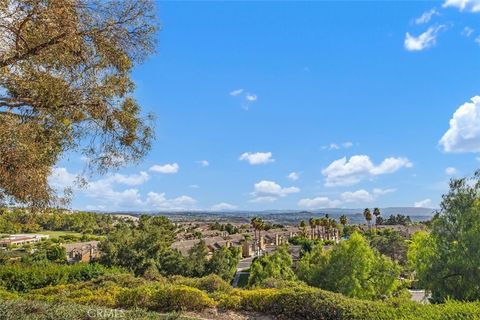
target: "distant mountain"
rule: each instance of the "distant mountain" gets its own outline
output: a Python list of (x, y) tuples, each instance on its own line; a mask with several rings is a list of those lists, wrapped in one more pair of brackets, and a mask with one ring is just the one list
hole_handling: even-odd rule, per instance
[[(200, 210), (184, 211), (172, 211), (166, 212), (162, 211), (136, 212), (116, 212), (112, 214), (127, 214), (137, 216), (141, 214), (164, 215), (175, 221), (210, 220), (220, 220), (234, 222), (248, 223), (253, 216), (260, 216), (266, 220), (287, 224), (295, 224), (302, 220), (307, 220), (312, 217), (318, 217), (327, 214), (336, 219), (340, 216), (344, 214), (348, 216), (350, 223), (365, 223), (363, 212), (364, 208), (324, 208), (326, 209), (304, 210), (275, 210), (253, 211), (204, 211)], [(427, 208), (405, 207), (388, 207), (380, 209), (383, 217), (388, 217), (391, 215), (401, 214), (406, 216), (410, 216), (413, 221), (429, 220), (435, 214), (435, 209)]]

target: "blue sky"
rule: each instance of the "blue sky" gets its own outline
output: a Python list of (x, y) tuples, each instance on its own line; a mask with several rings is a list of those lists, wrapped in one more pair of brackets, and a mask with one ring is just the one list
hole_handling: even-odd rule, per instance
[[(89, 177), (90, 186), (76, 191), (71, 207), (77, 209), (124, 210), (226, 209), (247, 210), (280, 209), (312, 209), (330, 207), (416, 206), (437, 207), (451, 177), (469, 175), (479, 166), (480, 136), (480, 88), (480, 0), (449, 0), (445, 2), (318, 2), (314, 3), (254, 2), (158, 3), (158, 14), (163, 29), (158, 35), (158, 53), (134, 70), (133, 77), (137, 85), (136, 97), (146, 112), (155, 113), (156, 138), (151, 152), (141, 163), (104, 176)], [(68, 155), (55, 167), (51, 180), (53, 186), (62, 187), (69, 184), (85, 165), (78, 155)]]

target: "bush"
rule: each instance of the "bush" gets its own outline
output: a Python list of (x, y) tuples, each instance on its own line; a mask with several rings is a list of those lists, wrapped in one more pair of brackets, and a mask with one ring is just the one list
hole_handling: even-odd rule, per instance
[(61, 265), (50, 263), (38, 264), (32, 265), (18, 264), (8, 265), (0, 267), (0, 285), (10, 291), (23, 292), (44, 287), (90, 280), (105, 274), (119, 272), (115, 269), (109, 269), (97, 264), (88, 264), (80, 263), (72, 265)]
[(140, 320), (147, 320), (188, 319), (180, 316), (161, 315), (157, 313), (153, 313), (142, 310), (133, 310), (131, 311), (79, 305), (71, 303), (48, 303), (40, 301), (14, 300), (8, 301), (0, 299), (0, 319), (17, 320), (46, 320), (57, 319), (68, 320), (91, 319), (117, 319)]
[(216, 305), (215, 301), (209, 297), (206, 293), (198, 289), (182, 285), (171, 285), (169, 286), (165, 286), (155, 292), (153, 299), (153, 309), (159, 311), (177, 311), (190, 310), (199, 311)]
[(223, 292), (228, 292), (232, 290), (231, 285), (218, 276), (213, 274), (200, 278), (190, 278), (179, 276), (175, 276), (171, 278), (172, 283), (184, 285), (192, 287), (199, 289), (208, 293)]
[(215, 306), (215, 301), (204, 292), (198, 289), (182, 285), (163, 285), (149, 285), (131, 289), (125, 289), (120, 292), (117, 297), (117, 307), (124, 308), (142, 308), (150, 310), (161, 311), (165, 312), (185, 310), (202, 310), (206, 308)]

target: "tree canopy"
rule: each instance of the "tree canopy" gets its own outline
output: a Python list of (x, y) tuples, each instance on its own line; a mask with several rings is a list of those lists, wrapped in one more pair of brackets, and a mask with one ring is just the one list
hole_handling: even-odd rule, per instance
[(60, 1), (38, 0), (7, 0), (0, 3), (0, 200), (31, 205), (49, 205), (56, 199), (54, 190), (48, 186), (48, 178), (54, 165), (66, 151), (82, 152), (89, 160), (88, 168), (100, 172), (139, 160), (148, 151), (152, 135), (151, 116), (141, 114), (140, 107), (132, 96), (134, 84), (130, 76), (132, 68), (154, 51), (156, 24), (153, 2), (146, 0), (105, 1), (101, 0), (70, 0)]
[(480, 171), (477, 171), (472, 178), (452, 179), (450, 183), (450, 191), (444, 195), (439, 211), (432, 221), (432, 230), (430, 234), (420, 233), (415, 235), (409, 249), (408, 255), (409, 261), (416, 272), (420, 286), (430, 291), (434, 302), (442, 302), (449, 298), (468, 301), (480, 300), (480, 177)]
[(371, 249), (366, 239), (360, 233), (353, 233), (349, 240), (344, 241), (330, 249), (325, 251), (322, 247), (317, 245), (311, 252), (306, 253), (299, 262), (297, 273), (299, 279), (304, 281), (313, 286), (319, 287), (323, 289), (341, 293), (353, 297), (370, 299), (385, 296), (389, 296), (395, 293), (399, 287), (398, 277), (400, 273), (400, 269), (398, 265), (390, 259)]

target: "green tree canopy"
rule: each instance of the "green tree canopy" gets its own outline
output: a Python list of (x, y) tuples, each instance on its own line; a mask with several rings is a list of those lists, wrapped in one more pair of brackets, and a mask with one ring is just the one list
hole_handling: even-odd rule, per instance
[(409, 249), (408, 256), (410, 262), (415, 271), (421, 286), (430, 291), (434, 302), (442, 302), (448, 298), (471, 301), (480, 300), (480, 171), (477, 171), (472, 178), (454, 179), (450, 180), (450, 191), (444, 195), (441, 203), (440, 210), (433, 219), (431, 234), (422, 233), (415, 235)]
[(156, 25), (152, 0), (127, 0), (119, 1), (85, 0), (52, 1), (48, 0), (9, 0), (0, 2), (0, 192), (1, 200), (27, 204), (46, 205), (55, 200), (55, 193), (48, 185), (48, 178), (54, 165), (66, 151), (80, 151), (90, 159), (89, 168), (101, 171), (140, 159), (149, 148), (152, 131), (148, 117), (141, 116), (139, 106), (132, 96), (134, 85), (130, 76), (133, 66), (154, 51)]
[(299, 279), (304, 281), (313, 286), (319, 287), (323, 289), (341, 293), (352, 297), (372, 299), (384, 296), (390, 296), (396, 292), (400, 284), (398, 278), (400, 273), (400, 269), (398, 265), (388, 258), (371, 249), (366, 239), (360, 233), (353, 233), (349, 240), (342, 241), (341, 243), (326, 251), (320, 246), (315, 247), (311, 252), (305, 254), (299, 262), (297, 273)]
[(292, 268), (292, 259), (287, 246), (280, 247), (273, 253), (264, 255), (255, 259), (250, 268), (250, 273), (248, 281), (249, 286), (253, 286), (261, 284), (265, 280), (269, 278), (288, 280), (292, 280), (296, 278)]

